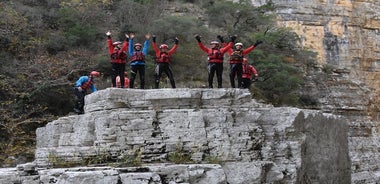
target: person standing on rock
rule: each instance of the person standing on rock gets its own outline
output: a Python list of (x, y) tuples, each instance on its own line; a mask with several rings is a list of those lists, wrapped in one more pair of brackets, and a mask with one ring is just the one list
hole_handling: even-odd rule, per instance
[(159, 87), (160, 79), (162, 75), (163, 71), (167, 75), (170, 81), (172, 88), (176, 88), (174, 79), (172, 71), (170, 64), (171, 64), (171, 57), (178, 47), (178, 42), (179, 42), (178, 38), (174, 38), (175, 43), (173, 47), (169, 50), (167, 44), (161, 44), (158, 48), (156, 41), (156, 37), (154, 34), (152, 37), (152, 45), (155, 52), (156, 63), (155, 72), (155, 88), (158, 89)]
[(242, 71), (242, 88), (247, 88), (249, 89), (252, 82), (252, 81), (256, 81), (255, 80), (258, 76), (257, 70), (251, 65), (248, 62), (247, 58), (243, 58)]
[(83, 114), (84, 112), (84, 99), (86, 94), (92, 92), (96, 92), (97, 90), (94, 84), (95, 83), (94, 79), (100, 76), (100, 73), (96, 71), (92, 71), (88, 76), (81, 76), (76, 82), (74, 88), (74, 94), (77, 96), (76, 101), (74, 109), (75, 112), (79, 114)]
[[(228, 51), (230, 67), (229, 74), (231, 87), (233, 88), (237, 87), (235, 85), (235, 76), (237, 79), (238, 83), (238, 87), (241, 88), (242, 82), (242, 66), (243, 58), (252, 51), (260, 44), (264, 42), (259, 40), (249, 47), (245, 49), (243, 49), (243, 43), (239, 42), (234, 45), (234, 48), (230, 48)], [(216, 37), (221, 41), (223, 46), (223, 37), (219, 35)]]
[(137, 73), (139, 73), (140, 77), (140, 88), (143, 89), (145, 88), (145, 56), (147, 55), (149, 44), (150, 34), (146, 34), (145, 36), (145, 40), (144, 45), (137, 43), (134, 44), (134, 40), (135, 34), (131, 33), (129, 37), (130, 37), (129, 48), (130, 61), (131, 71), (130, 88), (134, 88), (134, 84)]
[(213, 88), (213, 79), (216, 72), (218, 87), (218, 88), (222, 88), (222, 80), (223, 64), (224, 54), (233, 46), (233, 42), (236, 40), (236, 36), (231, 36), (231, 38), (230, 43), (229, 43), (225, 46), (221, 48), (218, 46), (220, 45), (218, 41), (211, 41), (210, 43), (211, 47), (209, 48), (204, 45), (201, 41), (201, 37), (198, 35), (196, 35), (195, 38), (198, 42), (198, 45), (202, 51), (204, 51), (208, 56), (208, 80), (209, 88)]
[(111, 57), (112, 71), (112, 76), (111, 80), (112, 82), (112, 87), (117, 87), (116, 84), (116, 77), (120, 75), (121, 81), (121, 85), (118, 87), (123, 88), (124, 88), (124, 75), (126, 62), (127, 54), (126, 52), (128, 48), (128, 41), (129, 37), (126, 33), (125, 38), (126, 36), (124, 43), (123, 43), (119, 41), (113, 42), (111, 36), (111, 32), (108, 31), (106, 34), (107, 36), (107, 42), (109, 50), (109, 53)]

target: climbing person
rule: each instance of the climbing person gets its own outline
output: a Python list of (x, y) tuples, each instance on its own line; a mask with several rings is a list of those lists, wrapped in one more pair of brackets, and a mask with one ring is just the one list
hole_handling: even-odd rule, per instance
[(255, 81), (258, 76), (258, 72), (257, 71), (253, 66), (249, 64), (247, 58), (243, 58), (242, 67), (242, 88), (247, 88), (249, 89), (252, 82), (253, 81)]
[[(128, 77), (128, 73), (126, 70), (124, 73), (124, 88), (129, 88), (129, 85), (130, 81)], [(122, 77), (118, 76), (116, 78), (116, 87), (120, 88), (121, 84), (122, 86), (121, 82), (121, 78)]]
[(167, 76), (171, 84), (172, 88), (176, 88), (176, 87), (171, 67), (171, 57), (178, 47), (178, 42), (179, 42), (178, 38), (173, 39), (175, 42), (173, 47), (169, 50), (168, 45), (166, 44), (161, 44), (158, 48), (156, 41), (156, 37), (154, 34), (152, 37), (152, 45), (155, 52), (156, 63), (155, 72), (155, 88), (158, 89), (159, 87), (160, 79), (162, 75), (163, 71)]
[(74, 109), (75, 112), (79, 114), (83, 114), (84, 112), (84, 99), (86, 94), (92, 92), (96, 92), (97, 90), (94, 84), (95, 82), (94, 80), (95, 78), (100, 76), (100, 73), (97, 71), (91, 71), (89, 75), (87, 76), (81, 76), (76, 82), (74, 88), (74, 94), (77, 96), (76, 101)]
[(121, 85), (118, 87), (123, 88), (124, 86), (124, 75), (126, 62), (127, 54), (126, 52), (128, 48), (128, 41), (129, 37), (127, 33), (125, 36), (125, 40), (123, 43), (119, 41), (113, 42), (111, 36), (111, 32), (109, 31), (106, 33), (107, 37), (107, 41), (110, 57), (111, 55), (112, 73), (111, 79), (112, 83), (112, 87), (117, 87), (116, 84), (116, 77), (119, 76), (121, 77)]
[(201, 41), (201, 37), (198, 35), (196, 35), (195, 38), (198, 42), (198, 45), (202, 51), (206, 52), (208, 56), (208, 80), (209, 88), (213, 88), (213, 79), (216, 72), (218, 87), (218, 88), (222, 88), (222, 82), (223, 62), (224, 54), (232, 47), (235, 40), (236, 40), (236, 36), (231, 36), (230, 41), (227, 45), (221, 48), (218, 46), (220, 45), (218, 41), (211, 41), (210, 43), (211, 47), (209, 48), (204, 45)]
[(129, 60), (131, 68), (130, 88), (134, 88), (134, 84), (137, 73), (139, 73), (140, 79), (140, 88), (143, 89), (145, 88), (145, 56), (147, 55), (149, 44), (150, 34), (146, 34), (145, 37), (144, 46), (140, 43), (134, 43), (134, 39), (135, 35), (134, 33), (131, 33), (129, 37), (130, 37), (129, 44), (129, 49), (130, 60)]
[[(236, 76), (238, 82), (238, 86), (240, 89), (242, 82), (242, 66), (243, 58), (249, 53), (256, 48), (259, 44), (263, 43), (262, 41), (258, 40), (254, 43), (254, 44), (249, 47), (245, 49), (243, 49), (243, 43), (239, 42), (234, 45), (234, 48), (230, 48), (228, 51), (230, 67), (229, 71), (230, 83), (232, 88), (235, 88), (235, 78)], [(220, 34), (216, 37), (221, 41), (223, 46), (223, 38)]]

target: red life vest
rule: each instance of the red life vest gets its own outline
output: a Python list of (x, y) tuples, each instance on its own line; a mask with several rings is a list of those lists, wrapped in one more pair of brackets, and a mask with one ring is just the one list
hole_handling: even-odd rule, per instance
[(208, 55), (208, 61), (211, 62), (223, 62), (223, 55), (219, 49), (212, 49), (210, 53)]
[(160, 52), (160, 56), (156, 58), (156, 62), (161, 63), (169, 63), (171, 62), (171, 58), (167, 52)]
[(131, 56), (130, 61), (130, 62), (137, 61), (145, 61), (145, 57), (142, 51), (135, 51), (133, 55)]
[(92, 84), (93, 86), (94, 83), (92, 79), (93, 78), (89, 78), (87, 82), (83, 83), (81, 86), (82, 89), (86, 90), (90, 88)]
[(248, 64), (243, 64), (242, 69), (243, 69), (242, 74), (242, 78), (251, 78), (254, 73), (255, 75), (255, 71), (254, 67)]
[(114, 50), (114, 51), (111, 55), (111, 61), (117, 63), (124, 63), (127, 57), (126, 53), (124, 51), (118, 50)]
[(237, 51), (238, 50), (235, 50), (231, 53), (230, 58), (230, 63), (242, 63), (243, 59), (243, 55), (241, 50)]

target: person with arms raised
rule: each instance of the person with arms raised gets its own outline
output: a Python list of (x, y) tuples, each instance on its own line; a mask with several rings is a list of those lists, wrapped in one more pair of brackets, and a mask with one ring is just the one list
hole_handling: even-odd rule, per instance
[(179, 42), (178, 38), (173, 39), (175, 43), (174, 45), (169, 51), (169, 49), (167, 44), (161, 44), (158, 48), (156, 41), (156, 37), (154, 34), (152, 37), (152, 45), (155, 52), (156, 63), (155, 72), (155, 88), (158, 89), (159, 87), (160, 78), (161, 78), (163, 72), (167, 75), (171, 84), (172, 88), (176, 88), (176, 87), (171, 67), (170, 65), (172, 60), (171, 55), (175, 52), (178, 47), (178, 42)]
[(130, 88), (134, 88), (134, 84), (136, 77), (137, 73), (139, 73), (140, 79), (140, 88), (143, 89), (145, 88), (145, 56), (147, 55), (149, 44), (150, 34), (146, 34), (145, 37), (145, 41), (143, 46), (141, 43), (134, 43), (135, 34), (131, 33), (129, 37), (130, 37), (129, 44), (129, 50), (130, 60), (129, 60), (131, 68)]
[(195, 38), (197, 40), (199, 48), (206, 53), (207, 53), (208, 57), (208, 67), (207, 65), (208, 71), (208, 80), (209, 88), (213, 88), (213, 79), (216, 72), (218, 87), (218, 88), (222, 88), (222, 80), (223, 64), (224, 54), (233, 46), (233, 42), (236, 40), (236, 36), (231, 36), (231, 39), (229, 43), (225, 46), (221, 48), (218, 46), (220, 45), (218, 41), (211, 41), (210, 43), (211, 47), (209, 48), (204, 45), (201, 41), (201, 37), (198, 35), (196, 35)]

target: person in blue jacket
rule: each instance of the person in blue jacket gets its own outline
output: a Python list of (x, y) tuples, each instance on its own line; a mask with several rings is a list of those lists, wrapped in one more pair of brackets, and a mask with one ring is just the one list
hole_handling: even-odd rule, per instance
[(84, 99), (86, 94), (88, 93), (97, 91), (97, 90), (94, 84), (95, 83), (94, 78), (99, 77), (100, 75), (100, 73), (96, 71), (91, 71), (93, 72), (90, 72), (89, 76), (81, 76), (76, 82), (74, 88), (74, 93), (76, 96), (77, 97), (74, 109), (75, 112), (79, 114), (83, 114), (84, 112)]
[(140, 88), (143, 89), (145, 88), (145, 56), (147, 55), (149, 44), (150, 34), (146, 34), (145, 37), (145, 41), (143, 46), (141, 43), (134, 43), (134, 40), (135, 34), (131, 33), (129, 37), (130, 37), (128, 50), (129, 52), (130, 58), (129, 62), (130, 62), (131, 69), (130, 88), (134, 88), (134, 82), (136, 78), (137, 73), (139, 73), (140, 77)]

